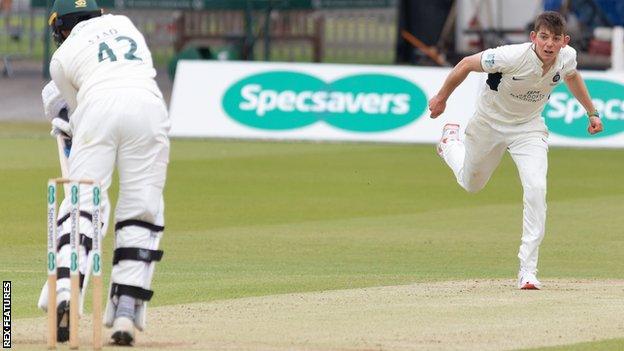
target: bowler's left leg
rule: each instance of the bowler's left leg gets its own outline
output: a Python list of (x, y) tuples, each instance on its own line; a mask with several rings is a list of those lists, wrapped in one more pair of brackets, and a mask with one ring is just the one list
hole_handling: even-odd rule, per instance
[(517, 167), (523, 189), (523, 227), (521, 244), (518, 255), (520, 262), (520, 280), (523, 275), (531, 276), (532, 284), (539, 289), (539, 283), (535, 277), (537, 270), (539, 247), (545, 234), (545, 226), (547, 209), (546, 200), (547, 174), (548, 162), (547, 158), (548, 148), (545, 133), (533, 132), (514, 140), (509, 146), (509, 151)]

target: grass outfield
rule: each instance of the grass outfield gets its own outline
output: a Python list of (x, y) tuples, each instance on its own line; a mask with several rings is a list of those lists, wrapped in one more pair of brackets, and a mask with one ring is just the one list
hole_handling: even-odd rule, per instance
[(531, 351), (584, 351), (590, 350), (595, 351), (604, 351), (621, 350), (624, 345), (624, 339), (611, 339), (597, 342), (581, 343), (573, 345), (569, 345), (554, 347), (534, 349), (531, 349)]
[[(465, 193), (455, 184), (451, 173), (429, 145), (331, 144), (188, 140), (173, 140), (166, 192), (166, 230), (162, 245), (166, 255), (156, 269), (152, 306), (220, 300), (233, 298), (450, 280), (514, 278), (517, 271), (517, 253), (521, 228), (521, 190), (515, 167), (507, 155), (484, 191), (475, 195)], [(547, 234), (540, 255), (540, 279), (624, 279), (624, 238), (621, 227), (621, 216), (624, 200), (624, 153), (620, 150), (553, 149), (550, 154)], [(54, 139), (45, 136), (45, 126), (2, 123), (0, 127), (0, 177), (3, 200), (0, 211), (0, 278), (13, 281), (13, 319), (42, 316), (34, 307), (45, 276), (45, 180), (59, 174)], [(577, 349), (621, 350), (624, 346), (624, 338), (581, 345)], [(111, 232), (105, 242), (106, 262), (110, 262)]]

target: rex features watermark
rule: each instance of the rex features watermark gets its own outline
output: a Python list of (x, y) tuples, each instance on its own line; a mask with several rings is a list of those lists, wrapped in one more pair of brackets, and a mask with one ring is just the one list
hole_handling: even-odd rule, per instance
[(3, 312), (2, 317), (3, 344), (3, 348), (11, 348), (11, 300), (11, 281), (3, 281), (3, 302), (2, 306)]

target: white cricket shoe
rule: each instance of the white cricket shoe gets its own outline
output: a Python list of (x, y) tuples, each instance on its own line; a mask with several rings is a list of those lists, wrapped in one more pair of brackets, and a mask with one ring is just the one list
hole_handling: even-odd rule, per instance
[(448, 123), (443, 126), (442, 135), (436, 149), (439, 156), (442, 157), (443, 150), (442, 149), (442, 145), (454, 140), (459, 142), (459, 130), (460, 126), (457, 124)]
[(522, 290), (537, 290), (541, 289), (542, 285), (536, 277), (535, 272), (530, 272), (521, 270), (518, 275), (518, 288)]
[(134, 341), (134, 323), (130, 318), (126, 317), (119, 317), (114, 320), (113, 325), (113, 332), (111, 336), (111, 343), (115, 345), (126, 346), (131, 346)]

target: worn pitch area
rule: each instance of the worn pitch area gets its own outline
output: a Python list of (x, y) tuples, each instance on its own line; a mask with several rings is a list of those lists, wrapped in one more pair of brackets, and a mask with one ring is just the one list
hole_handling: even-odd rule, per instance
[[(476, 280), (424, 283), (408, 285), (266, 296), (150, 308), (147, 332), (139, 334), (135, 349), (290, 350), (503, 350), (566, 344), (620, 337), (624, 334), (624, 281), (618, 280), (545, 280), (542, 291), (519, 291), (512, 280)], [(45, 323), (42, 317), (14, 321), (14, 345), (19, 349), (41, 349), (45, 347)], [(88, 316), (83, 319), (81, 342), (85, 346), (90, 343), (90, 322)]]

